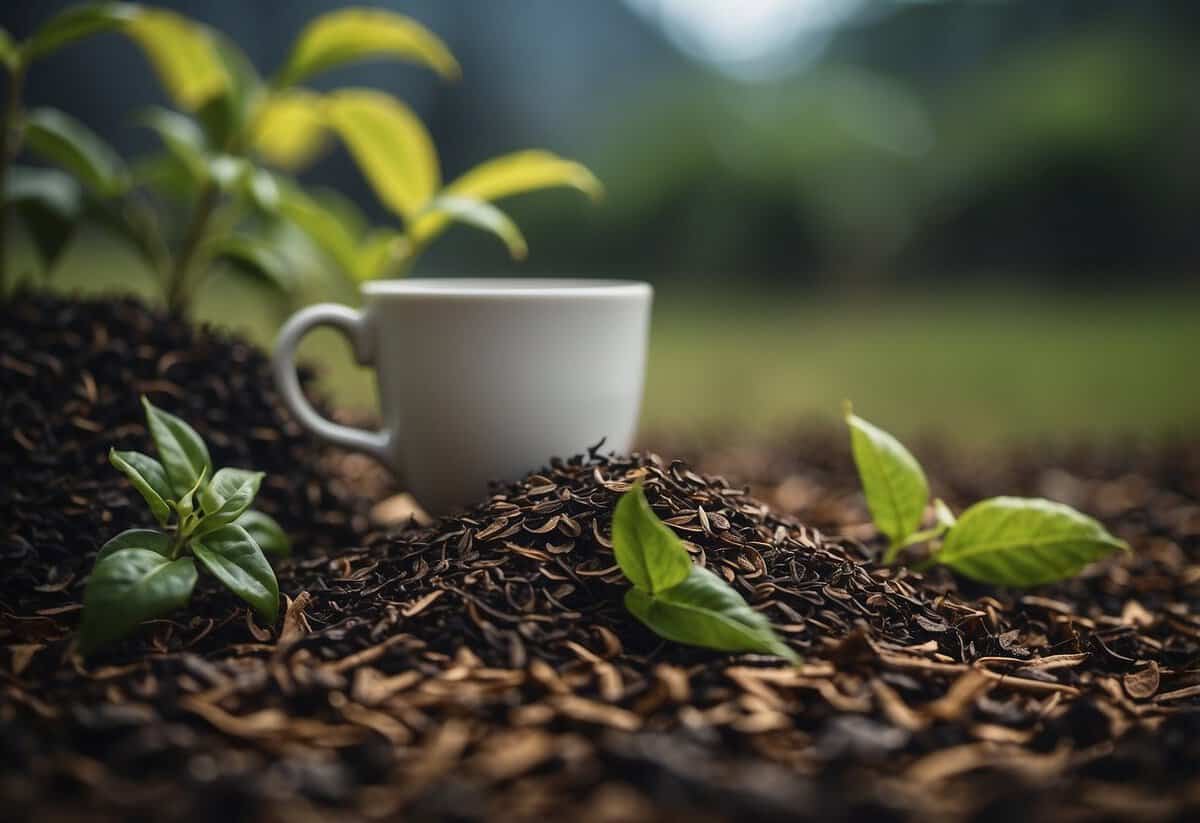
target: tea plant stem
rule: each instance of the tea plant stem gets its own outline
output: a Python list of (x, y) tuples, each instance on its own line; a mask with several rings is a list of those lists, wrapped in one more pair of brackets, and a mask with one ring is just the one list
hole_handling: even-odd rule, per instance
[(184, 315), (189, 299), (187, 279), (220, 197), (219, 188), (210, 181), (202, 192), (195, 208), (176, 257), (167, 277), (166, 290), (167, 308), (172, 313)]
[(26, 68), (23, 62), (10, 69), (4, 120), (0, 127), (0, 298), (7, 294), (8, 282), (8, 237), (7, 226), (9, 214), (6, 191), (9, 167), (19, 148), (19, 123), (21, 116), (21, 94)]

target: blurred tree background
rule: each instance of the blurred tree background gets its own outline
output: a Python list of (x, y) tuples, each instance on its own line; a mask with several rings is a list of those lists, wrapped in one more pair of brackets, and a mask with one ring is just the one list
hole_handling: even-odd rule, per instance
[[(489, 237), (457, 227), (416, 267), (419, 275), (505, 273), (636, 277), (660, 287), (647, 403), (651, 426), (785, 424), (814, 411), (833, 416), (843, 395), (852, 395), (864, 413), (899, 431), (951, 428), (967, 436), (1014, 436), (1068, 430), (1162, 432), (1200, 429), (1200, 387), (1192, 357), (1200, 346), (1200, 162), (1200, 6), (1191, 0), (961, 0), (602, 0), (399, 0), (379, 4), (412, 16), (442, 36), (463, 65), (463, 81), (448, 85), (403, 65), (370, 62), (339, 70), (327, 84), (379, 86), (404, 98), (422, 116), (438, 143), (448, 178), (499, 152), (539, 145), (584, 162), (606, 183), (607, 197), (597, 209), (567, 191), (529, 196), (510, 208), (531, 242), (529, 260), (513, 264)], [(112, 36), (101, 36), (68, 49), (30, 74), (28, 103), (63, 107), (124, 151), (145, 149), (155, 138), (132, 122), (136, 109), (162, 100), (143, 57)], [(159, 2), (228, 32), (261, 66), (279, 65), (295, 32), (331, 2)], [(58, 280), (66, 288), (139, 287), (135, 264), (83, 235)], [(238, 297), (208, 295), (200, 314), (244, 326), (264, 341), (289, 306), (231, 284)], [(344, 149), (331, 148), (304, 179), (336, 188), (384, 219)], [(0, 25), (20, 37), (66, 3), (34, 0), (0, 5)], [(330, 385), (350, 403), (369, 402), (361, 375), (339, 366)], [(354, 299), (313, 276), (310, 296)]]

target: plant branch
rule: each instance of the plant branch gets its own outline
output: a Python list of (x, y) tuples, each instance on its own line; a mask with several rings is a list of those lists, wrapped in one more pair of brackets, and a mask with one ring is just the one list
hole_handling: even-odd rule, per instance
[(174, 262), (167, 275), (166, 291), (167, 307), (170, 312), (184, 315), (189, 297), (187, 279), (208, 228), (209, 223), (219, 200), (220, 192), (216, 184), (210, 181), (203, 190), (188, 225)]
[(12, 67), (8, 75), (8, 84), (3, 123), (0, 123), (0, 299), (7, 293), (8, 281), (8, 226), (9, 212), (6, 193), (9, 166), (19, 150), (20, 136), (20, 122), (22, 115), (21, 98), (26, 66), (22, 60), (18, 65)]

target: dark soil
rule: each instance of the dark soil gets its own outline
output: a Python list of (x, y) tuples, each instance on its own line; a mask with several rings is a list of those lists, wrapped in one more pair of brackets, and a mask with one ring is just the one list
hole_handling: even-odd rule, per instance
[[(0, 494), (0, 521), (14, 573), (0, 583), (0, 633), (10, 658), (0, 662), (0, 801), (15, 819), (371, 819), (709, 819), (1190, 820), (1200, 813), (1200, 443), (1028, 448), (963, 461), (928, 443), (918, 449), (940, 493), (956, 506), (996, 493), (1046, 494), (1095, 514), (1136, 549), (1067, 584), (1021, 593), (963, 584), (938, 570), (924, 575), (877, 565), (878, 543), (865, 518), (841, 432), (804, 433), (770, 445), (717, 451), (658, 438), (660, 445), (753, 485), (760, 504), (740, 486), (646, 454), (620, 459), (596, 454), (553, 464), (459, 517), (389, 535), (356, 535), (336, 484), (320, 481), (320, 460), (264, 393), (263, 356), (234, 341), (185, 331), (128, 303), (70, 305), (22, 302), (0, 318), (0, 466), (12, 479)], [(273, 509), (293, 532), (298, 555), (278, 569), (288, 611), (278, 627), (258, 627), (235, 601), (206, 588), (190, 610), (93, 660), (80, 661), (71, 645), (81, 587), (95, 549), (112, 533), (144, 521), (129, 491), (102, 459), (108, 444), (145, 449), (136, 385), (161, 379), (167, 351), (193, 355), (174, 407), (213, 441), (216, 460), (278, 474)], [(756, 655), (721, 655), (660, 641), (627, 614), (607, 537), (613, 504), (635, 478), (701, 561), (738, 588), (805, 658), (798, 668)], [(144, 350), (144, 371), (92, 349)], [(228, 384), (243, 375), (238, 391), (194, 389), (187, 379)], [(280, 440), (241, 440), (256, 426), (276, 430)], [(99, 425), (76, 433), (75, 416)]]

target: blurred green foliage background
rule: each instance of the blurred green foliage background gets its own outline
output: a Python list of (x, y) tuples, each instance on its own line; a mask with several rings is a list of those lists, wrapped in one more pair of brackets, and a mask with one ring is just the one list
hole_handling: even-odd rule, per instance
[[(816, 414), (831, 420), (846, 396), (866, 415), (900, 434), (925, 429), (976, 440), (1079, 431), (1157, 433), (1200, 431), (1200, 283), (1200, 93), (1200, 5), (1186, 0), (1014, 0), (1010, 2), (898, 2), (891, 0), (636, 0), (564, 3), (553, 0), (413, 0), (377, 4), (411, 15), (444, 37), (463, 65), (463, 81), (449, 86), (397, 64), (362, 64), (336, 73), (330, 85), (373, 85), (400, 95), (420, 113), (438, 142), (448, 177), (498, 153), (538, 145), (581, 160), (605, 182), (608, 196), (598, 208), (567, 192), (535, 194), (511, 205), (531, 245), (525, 264), (510, 262), (492, 238), (456, 227), (422, 259), (418, 275), (536, 274), (637, 277), (659, 287), (647, 402), (650, 427), (784, 426)], [(68, 49), (29, 76), (29, 103), (61, 106), (126, 151), (142, 149), (152, 138), (133, 124), (133, 112), (162, 98), (141, 57), (106, 35)], [(304, 23), (330, 3), (163, 2), (229, 33), (257, 60), (276, 65)], [(200, 301), (198, 316), (242, 329), (265, 343), (293, 306), (260, 286), (217, 280)], [(121, 251), (82, 233), (55, 280), (58, 287), (89, 292), (146, 288), (145, 273)], [(316, 338), (308, 350), (330, 365), (328, 386), (345, 405), (370, 405), (370, 384), (329, 338)], [(304, 179), (339, 189), (383, 219), (344, 150), (331, 149)], [(20, 36), (65, 4), (33, 1), (0, 6), (0, 25)], [(303, 298), (355, 300), (352, 291), (321, 276), (315, 257)]]

